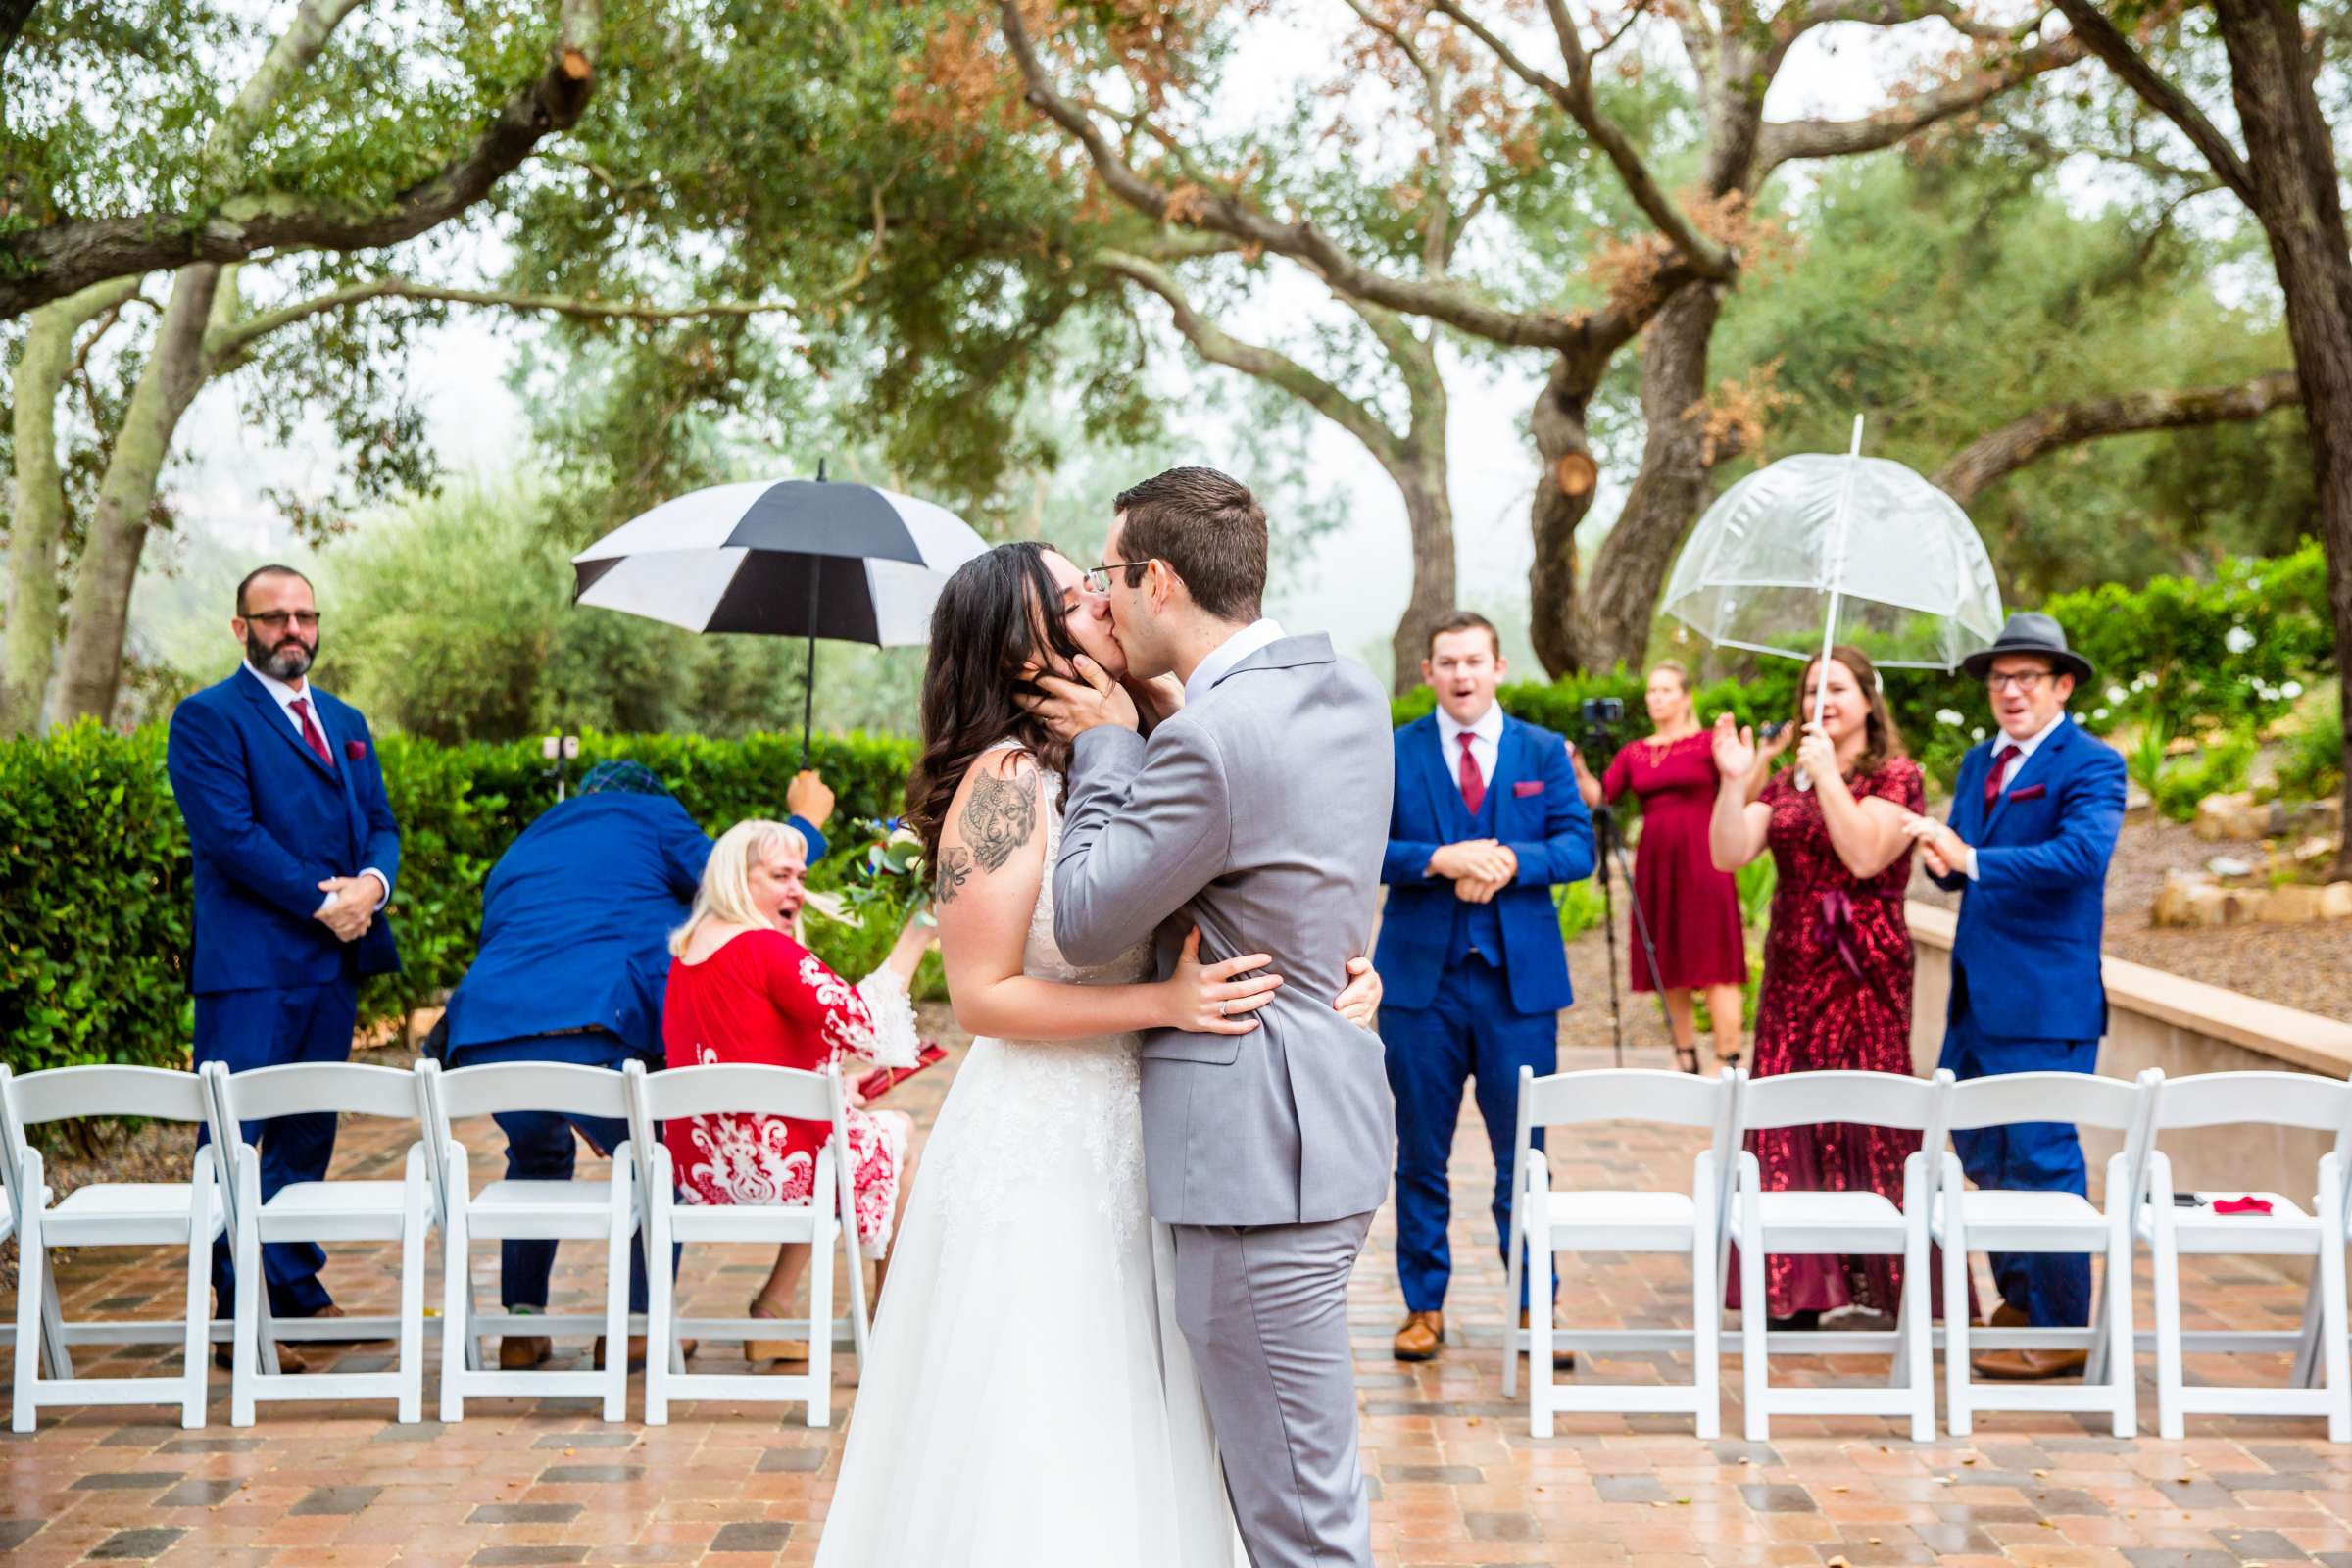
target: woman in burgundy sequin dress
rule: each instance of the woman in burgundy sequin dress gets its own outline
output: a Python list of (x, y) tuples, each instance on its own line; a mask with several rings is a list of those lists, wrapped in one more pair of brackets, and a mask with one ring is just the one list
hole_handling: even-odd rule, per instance
[(1698, 1072), (1694, 998), (1703, 992), (1709, 1006), (1716, 1058), (1723, 1064), (1740, 1061), (1747, 959), (1737, 887), (1732, 876), (1713, 867), (1708, 831), (1718, 779), (1709, 733), (1698, 724), (1688, 672), (1669, 661), (1651, 669), (1644, 697), (1654, 734), (1622, 747), (1597, 780), (1572, 745), (1571, 756), (1587, 805), (1619, 801), (1630, 788), (1641, 803), (1641, 832), (1632, 871), (1634, 893), (1656, 958), (1655, 970), (1628, 912), (1631, 990), (1662, 994), (1681, 1070)]
[[(1753, 1071), (1757, 1077), (1808, 1070), (1854, 1069), (1909, 1074), (1914, 952), (1902, 906), (1913, 851), (1901, 824), (1925, 806), (1922, 770), (1906, 757), (1873, 666), (1860, 651), (1834, 649), (1820, 720), (1804, 723), (1794, 769), (1779, 772), (1754, 793), (1778, 747), (1759, 753), (1751, 734), (1719, 718), (1713, 740), (1720, 784), (1710, 829), (1714, 864), (1731, 871), (1770, 849), (1778, 873), (1758, 1004)], [(1903, 1161), (1920, 1144), (1918, 1133), (1845, 1123), (1751, 1132), (1747, 1146), (1758, 1157), (1766, 1190), (1875, 1191), (1901, 1204)], [(1893, 1315), (1899, 1300), (1899, 1257), (1775, 1254), (1766, 1261), (1769, 1317), (1810, 1327), (1825, 1312), (1852, 1305)], [(1800, 688), (1800, 722), (1811, 705), (1817, 661), (1808, 662)], [(1736, 1265), (1728, 1274), (1728, 1304), (1740, 1306)]]

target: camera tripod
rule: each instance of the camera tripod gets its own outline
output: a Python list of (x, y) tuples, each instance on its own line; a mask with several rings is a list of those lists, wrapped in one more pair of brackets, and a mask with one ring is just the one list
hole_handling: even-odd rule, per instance
[[(1626, 883), (1634, 932), (1646, 958), (1654, 982), (1662, 982), (1662, 972), (1636, 886), (1614, 808), (1605, 802), (1592, 808), (1596, 854), (1594, 875), (1601, 889), (1604, 910), (1603, 930), (1607, 955), (1613, 1057), (1616, 1066), (1622, 1067), (1624, 1039), (1621, 999), (1617, 975), (1612, 865), (1622, 874)], [(1605, 732), (1588, 732), (1586, 751), (1594, 752), (1593, 740), (1608, 741)]]

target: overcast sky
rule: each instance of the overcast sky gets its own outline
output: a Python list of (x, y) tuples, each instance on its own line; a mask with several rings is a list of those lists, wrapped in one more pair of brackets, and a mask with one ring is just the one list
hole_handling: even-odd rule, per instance
[[(147, 646), (171, 656), (188, 648), (187, 615), (217, 596), (241, 562), (288, 554), (293, 547), (263, 492), (282, 485), (317, 494), (331, 489), (341, 455), (321, 428), (282, 449), (244, 425), (236, 400), (269, 394), (246, 379), (213, 386), (199, 398), (182, 428), (183, 461), (171, 480), (188, 539), (152, 555), (133, 612)], [(1524, 618), (1532, 546), (1527, 521), (1535, 460), (1524, 430), (1545, 363), (1533, 353), (1500, 366), (1449, 364), (1449, 443), (1461, 599), (1511, 622)], [(1346, 652), (1383, 648), (1405, 603), (1410, 558), (1401, 501), (1379, 468), (1351, 438), (1318, 419), (1309, 454), (1309, 470), (1347, 498), (1348, 524), (1322, 541), (1308, 564), (1276, 586), (1274, 611), (1294, 629), (1328, 629)], [(457, 472), (500, 473), (528, 448), (523, 416), (504, 382), (523, 326), (481, 313), (458, 313), (448, 325), (416, 338), (408, 374), (445, 466)], [(1800, 42), (1774, 87), (1766, 110), (1772, 118), (1864, 113), (1884, 100), (1881, 88), (1905, 63), (1951, 42), (1939, 24), (1926, 24), (1890, 39), (1881, 28), (1821, 28)], [(1291, 63), (1316, 55), (1278, 33), (1240, 51), (1234, 101), (1260, 104), (1297, 86)], [(1241, 415), (1179, 416), (1177, 428), (1202, 461), (1250, 474), (1249, 431)], [(1289, 276), (1227, 324), (1249, 336), (1299, 312), (1330, 309), (1329, 301), (1288, 268)], [(1589, 531), (1604, 525), (1622, 500), (1623, 475), (1606, 473)], [(1172, 391), (1189, 376), (1230, 373), (1191, 369), (1173, 346), (1161, 357)], [(331, 592), (333, 554), (318, 564)], [(1145, 318), (1165, 321), (1155, 302), (1148, 302)], [(175, 564), (178, 580), (158, 580)]]

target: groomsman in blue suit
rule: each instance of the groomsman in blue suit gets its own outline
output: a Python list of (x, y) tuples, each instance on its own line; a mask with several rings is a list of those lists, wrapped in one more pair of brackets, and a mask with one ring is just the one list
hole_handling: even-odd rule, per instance
[[(167, 759), (170, 781), (193, 849), (194, 937), (190, 981), (195, 1006), (194, 1062), (224, 1061), (231, 1071), (286, 1062), (346, 1060), (352, 1043), (360, 979), (400, 967), (390, 921), (379, 918), (397, 878), (401, 843), (367, 721), (357, 710), (307, 682), (319, 644), (319, 619), (310, 582), (293, 568), (268, 564), (240, 582), (230, 628), (246, 657), (229, 678), (183, 699), (172, 714)], [(288, 1184), (323, 1179), (335, 1138), (335, 1116), (316, 1113), (247, 1125), (244, 1136), (258, 1148), (263, 1200)], [(315, 1244), (266, 1244), (263, 1256), (270, 1311), (283, 1318), (341, 1317), (317, 1276), (325, 1254)], [(216, 1246), (213, 1276), (222, 1310), (232, 1296), (231, 1262), (225, 1243)], [(280, 1365), (298, 1370), (301, 1358), (281, 1348)]]
[[(2066, 709), (2076, 687), (2094, 678), (2091, 662), (2069, 649), (2063, 627), (2044, 613), (2011, 615), (1993, 647), (1965, 661), (1967, 673), (1984, 681), (2000, 734), (1967, 754), (1960, 772), (1949, 825), (1916, 817), (1910, 825), (1937, 885), (1961, 894), (1947, 1028), (1940, 1063), (1963, 1079), (2021, 1071), (2093, 1072), (2107, 1018), (2101, 972), (2104, 885), (2125, 810), (2125, 765), (2118, 753), (2076, 727)], [(1966, 1173), (1980, 1188), (2086, 1193), (2086, 1174), (2077, 1130), (2066, 1123), (2031, 1123), (1953, 1135)], [(2090, 1265), (2086, 1255), (1995, 1253), (1992, 1260), (2003, 1302), (1992, 1320), (1995, 1326), (2082, 1326), (2090, 1322)], [(1972, 1360), (1980, 1377), (2026, 1380), (2077, 1375), (2087, 1359), (2082, 1350), (2023, 1349), (1984, 1352)]]
[(1397, 1117), (1397, 1257), (1408, 1315), (1393, 1346), (1399, 1360), (1430, 1360), (1445, 1341), (1443, 1307), (1449, 1276), (1447, 1163), (1466, 1081), (1471, 1082), (1495, 1159), (1493, 1212), (1507, 1259), (1520, 1069), (1547, 1075), (1556, 1069), (1557, 1013), (1573, 997), (1550, 887), (1590, 876), (1595, 863), (1592, 828), (1561, 736), (1503, 714), (1494, 697), (1506, 667), (1493, 624), (1475, 613), (1459, 612), (1436, 629), (1421, 673), (1437, 694), (1438, 711), (1396, 730), (1395, 804), (1382, 880), (1391, 886), (1374, 961), (1387, 986), (1380, 1023)]

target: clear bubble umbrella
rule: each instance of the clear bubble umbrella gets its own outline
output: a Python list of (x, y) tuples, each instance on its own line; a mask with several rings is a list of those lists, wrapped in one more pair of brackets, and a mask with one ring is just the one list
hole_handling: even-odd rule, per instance
[(1681, 554), (1663, 598), (1663, 611), (1718, 645), (1805, 660), (1840, 643), (1857, 647), (1881, 666), (1954, 669), (1968, 654), (1992, 645), (2003, 620), (2001, 598), (1991, 562), (1971, 521), (1953, 499), (1899, 462), (1861, 457), (1862, 420), (1858, 416), (1848, 455), (1799, 454), (1772, 464), (1733, 485), (1702, 516)]

